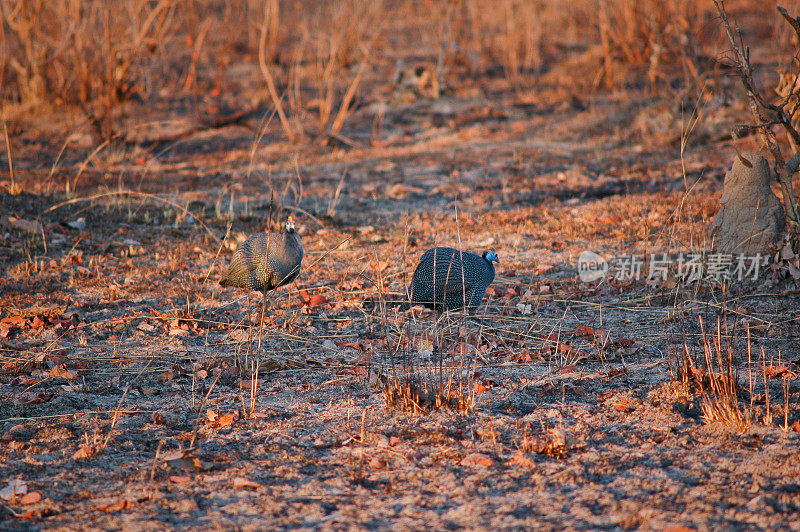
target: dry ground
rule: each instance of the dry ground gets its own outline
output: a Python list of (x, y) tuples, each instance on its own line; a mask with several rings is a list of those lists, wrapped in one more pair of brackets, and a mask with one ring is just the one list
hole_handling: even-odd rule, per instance
[[(30, 114), (11, 122), (12, 156), (20, 193), (1, 192), (0, 357), (0, 489), (14, 485), (31, 495), (0, 501), (0, 529), (49, 529), (498, 528), (795, 529), (800, 527), (800, 409), (797, 286), (792, 278), (770, 268), (755, 282), (746, 283), (579, 281), (576, 258), (586, 248), (611, 258), (662, 251), (708, 251), (707, 232), (733, 151), (758, 150), (757, 138), (729, 141), (729, 128), (748, 117), (732, 81), (721, 75), (708, 83), (696, 126), (688, 126), (696, 101), (685, 93), (656, 99), (640, 87), (580, 94), (549, 85), (523, 90), (487, 71), (476, 85), (453, 81), (439, 98), (396, 98), (389, 68), (362, 89), (368, 96), (348, 119), (339, 138), (288, 143), (274, 121), (266, 131), (258, 126), (269, 107), (228, 126), (199, 129), (165, 142), (167, 124), (186, 122), (189, 97), (178, 94), (161, 106), (135, 106), (125, 114), (150, 128), (140, 139), (107, 144), (95, 155), (89, 126), (64, 114)], [(411, 315), (383, 303), (401, 294), (419, 255), (434, 243), (499, 252), (498, 276), (477, 317)], [(237, 240), (295, 215), (307, 254), (299, 281), (271, 296), (263, 325), (249, 320), (246, 294), (216, 284)], [(386, 407), (382, 391), (388, 378), (413, 371), (459, 382), (473, 410), (408, 413)], [(732, 366), (747, 429), (709, 418), (702, 402), (720, 396), (709, 389), (701, 320), (708, 339), (721, 323), (721, 345), (731, 345), (732, 360), (712, 358), (712, 370)], [(235, 83), (264, 90), (257, 72), (243, 68)], [(431, 354), (431, 338), (445, 346), (441, 368)], [(41, 222), (32, 234), (8, 217)], [(695, 372), (682, 380), (679, 365), (692, 358)], [(62, 151), (67, 125), (75, 141)]]

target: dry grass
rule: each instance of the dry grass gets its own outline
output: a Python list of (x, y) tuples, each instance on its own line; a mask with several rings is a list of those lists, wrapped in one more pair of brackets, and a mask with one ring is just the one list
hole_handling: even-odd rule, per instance
[[(277, 113), (282, 131), (293, 142), (309, 137), (324, 140), (340, 137), (346, 120), (364, 99), (363, 84), (389, 79), (409, 48), (419, 50), (410, 60), (435, 65), (437, 81), (448, 88), (466, 72), (471, 76), (500, 68), (503, 77), (520, 91), (541, 84), (543, 74), (555, 69), (553, 79), (572, 86), (609, 88), (648, 84), (650, 89), (675, 85), (699, 90), (710, 57), (719, 46), (719, 33), (710, 6), (689, 1), (643, 2), (616, 0), (571, 2), (504, 0), (489, 10), (482, 0), (421, 2), (414, 0), (390, 3), (352, 0), (295, 5), (277, 0), (261, 3), (250, 0), (192, 2), (127, 0), (112, 3), (63, 0), (43, 3), (32, 0), (2, 0), (4, 61), (0, 64), (1, 100), (40, 108), (43, 103), (79, 107), (93, 126), (99, 142), (125, 135), (130, 99), (151, 103), (176, 90), (191, 94), (196, 115), (219, 122), (233, 103), (241, 113), (253, 110), (251, 104), (235, 101), (226, 72), (236, 61), (255, 62), (263, 74), (265, 86), (261, 101), (268, 101)], [(581, 75), (557, 68), (564, 59), (581, 64)], [(736, 13), (753, 7), (745, 1), (729, 8)], [(776, 26), (773, 31), (784, 35), (786, 31)]]
[[(732, 318), (724, 304), (717, 318), (713, 331), (707, 331), (704, 320), (699, 316), (700, 342), (701, 355), (694, 355), (692, 346), (684, 340), (676, 377), (679, 382), (700, 395), (700, 407), (704, 421), (709, 424), (718, 423), (731, 427), (740, 433), (745, 433), (758, 421), (769, 427), (774, 424), (771, 384), (772, 377), (781, 377), (782, 407), (782, 430), (789, 431), (789, 418), (794, 416), (796, 406), (791, 399), (791, 383), (796, 377), (780, 360), (776, 362), (768, 358), (762, 344), (758, 358), (753, 354), (751, 333), (749, 327), (745, 333), (740, 333), (735, 327), (728, 329)], [(746, 368), (748, 389), (743, 389), (741, 371), (743, 364)]]

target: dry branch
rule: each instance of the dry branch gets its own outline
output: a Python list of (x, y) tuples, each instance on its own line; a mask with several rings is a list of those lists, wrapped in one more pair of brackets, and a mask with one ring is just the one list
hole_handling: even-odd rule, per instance
[[(735, 57), (733, 58), (738, 76), (748, 96), (749, 107), (764, 142), (775, 162), (791, 233), (796, 236), (800, 220), (797, 202), (792, 186), (792, 177), (800, 165), (800, 135), (790, 121), (795, 111), (787, 112), (786, 107), (791, 98), (786, 98), (784, 102), (778, 105), (768, 102), (759, 89), (753, 78), (749, 47), (745, 45), (740, 31), (734, 32), (730, 24), (723, 0), (713, 0), (727, 35), (732, 46)], [(780, 150), (774, 133), (771, 128), (776, 123), (782, 125), (796, 153), (787, 163)], [(792, 26), (800, 37), (800, 18), (792, 19), (783, 7), (778, 6), (778, 11)]]

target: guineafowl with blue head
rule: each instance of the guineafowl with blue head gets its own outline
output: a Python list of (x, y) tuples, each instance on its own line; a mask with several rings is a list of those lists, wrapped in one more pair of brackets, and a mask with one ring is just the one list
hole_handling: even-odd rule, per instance
[(406, 309), (413, 305), (421, 305), (435, 310), (440, 314), (446, 310), (468, 309), (472, 314), (480, 304), (488, 287), (494, 279), (495, 273), (493, 262), (500, 262), (497, 253), (491, 250), (485, 251), (482, 255), (458, 250), (448, 247), (437, 247), (428, 250), (423, 254), (414, 272), (411, 283), (407, 291), (409, 302), (400, 308)]

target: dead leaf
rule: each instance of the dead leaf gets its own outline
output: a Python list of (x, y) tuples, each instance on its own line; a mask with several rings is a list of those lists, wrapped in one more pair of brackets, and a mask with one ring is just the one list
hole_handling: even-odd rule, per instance
[(483, 454), (479, 453), (471, 453), (466, 456), (460, 461), (460, 465), (468, 467), (492, 467), (494, 463), (493, 459)]
[(483, 385), (483, 384), (479, 382), (475, 382), (474, 385), (474, 391), (475, 395), (478, 395), (483, 393), (489, 390), (489, 388)]
[(617, 338), (612, 341), (613, 345), (619, 348), (629, 348), (634, 345), (636, 341), (634, 340), (623, 338)]
[(370, 365), (372, 357), (372, 353), (368, 352), (362, 354), (356, 358), (351, 362), (354, 365)]
[(187, 483), (191, 481), (191, 478), (187, 476), (179, 475), (170, 475), (169, 478), (170, 481), (177, 484), (182, 484)]
[(788, 372), (788, 367), (784, 366), (776, 366), (772, 364), (763, 367), (763, 371), (766, 376), (770, 378), (778, 377)]
[(68, 380), (75, 379), (78, 375), (67, 370), (64, 364), (60, 364), (50, 369), (50, 378), (62, 378)]
[(37, 491), (33, 491), (35, 492), (30, 492), (22, 496), (18, 502), (22, 505), (28, 505), (35, 504), (41, 501), (42, 497), (41, 493)]
[(133, 508), (134, 504), (130, 501), (126, 499), (124, 499), (121, 501), (110, 505), (102, 504), (97, 507), (97, 510), (110, 513), (129, 509)]
[(535, 462), (526, 457), (524, 453), (519, 449), (506, 463), (506, 465), (519, 465), (531, 468), (535, 466)]
[(220, 416), (216, 424), (217, 428), (223, 428), (231, 426), (236, 417), (236, 411), (231, 413)]
[(320, 294), (316, 294), (310, 298), (307, 304), (309, 308), (315, 308), (319, 307), (328, 303), (328, 301), (326, 297)]
[(88, 444), (84, 443), (80, 444), (78, 450), (74, 453), (72, 457), (74, 460), (87, 459), (93, 456), (94, 450), (92, 446)]
[(257, 483), (242, 477), (235, 477), (233, 480), (233, 487), (237, 489), (250, 488), (256, 488), (256, 489), (261, 487), (261, 485)]
[(781, 250), (781, 258), (784, 260), (790, 260), (795, 257), (795, 255), (794, 251), (793, 251), (790, 243), (787, 243)]
[(621, 397), (620, 399), (613, 403), (613, 407), (618, 411), (625, 412), (633, 410), (633, 406), (632, 406), (629, 397)]
[(524, 315), (528, 315), (532, 313), (532, 304), (519, 303), (515, 306), (519, 312)]
[(225, 428), (232, 425), (237, 416), (237, 412), (233, 412), (223, 415), (221, 415), (211, 409), (208, 409), (206, 416), (208, 423), (212, 426), (217, 429)]
[(333, 343), (338, 347), (343, 348), (361, 349), (361, 347), (358, 340), (353, 341), (347, 340), (343, 341)]
[(404, 197), (408, 194), (407, 189), (402, 183), (397, 183), (388, 188), (387, 193), (386, 191), (387, 196), (398, 199)]
[(310, 296), (307, 290), (303, 289), (301, 289), (298, 294), (300, 298), (303, 305), (308, 305), (310, 301)]
[(29, 399), (27, 394), (22, 394), (19, 399), (19, 404), (24, 405), (29, 405), (38, 404), (46, 402), (50, 400), (54, 397), (54, 394), (49, 392), (39, 392), (34, 395)]
[(573, 335), (578, 337), (590, 339), (594, 338), (594, 333), (593, 329), (584, 324), (580, 324), (575, 327), (573, 331)]
[(13, 315), (15, 316), (9, 316), (5, 317), (0, 320), (0, 324), (2, 324), (11, 327), (23, 327), (27, 321), (21, 316)]

